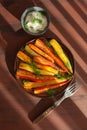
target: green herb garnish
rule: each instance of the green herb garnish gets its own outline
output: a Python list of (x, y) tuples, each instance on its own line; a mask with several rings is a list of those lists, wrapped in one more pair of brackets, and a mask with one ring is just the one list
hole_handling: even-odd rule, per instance
[(40, 76), (40, 72), (39, 71), (34, 63), (29, 63), (29, 64), (34, 71), (34, 73), (37, 74), (35, 75), (39, 77)]
[(54, 95), (56, 91), (54, 90), (48, 90), (47, 93), (49, 96), (54, 96)]
[(38, 33), (42, 33), (43, 31), (38, 29), (37, 31)]
[(26, 80), (25, 79), (21, 79), (21, 80), (23, 84)]
[(28, 26), (27, 23), (22, 24), (24, 25), (24, 28), (28, 30)]
[(65, 78), (66, 79), (70, 79), (71, 77), (71, 75), (67, 73), (63, 73), (65, 74), (55, 74), (54, 76), (59, 79)]
[(66, 79), (70, 79), (71, 77), (71, 75), (67, 73), (66, 72), (64, 76)]
[(49, 42), (46, 42), (46, 44), (50, 49), (51, 45)]
[(43, 41), (45, 42), (46, 46), (50, 48), (51, 46), (50, 42), (44, 38)]
[(59, 79), (63, 78), (63, 75), (61, 74), (55, 74), (54, 76)]
[(37, 23), (41, 24), (42, 22), (42, 20), (38, 18), (34, 18), (32, 22), (35, 24), (36, 23)]

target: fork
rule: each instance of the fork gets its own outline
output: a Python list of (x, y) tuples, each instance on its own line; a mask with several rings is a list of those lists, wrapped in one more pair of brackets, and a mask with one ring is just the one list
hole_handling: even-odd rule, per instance
[(65, 99), (71, 96), (77, 92), (77, 90), (81, 87), (78, 87), (76, 86), (77, 82), (75, 81), (70, 85), (68, 85), (70, 86), (66, 88), (64, 92), (64, 94), (61, 98), (54, 102), (55, 103), (42, 114), (42, 117), (46, 116), (48, 113), (52, 112), (53, 109), (54, 111), (54, 107), (55, 108), (61, 104)]
[(66, 89), (63, 96), (57, 101), (55, 102), (54, 103), (53, 107), (57, 107), (58, 106), (67, 98), (71, 96), (77, 92), (77, 90), (81, 87), (78, 87), (76, 86), (77, 82), (75, 80), (74, 83), (73, 83), (68, 87)]
[(38, 117), (33, 121), (35, 123), (39, 121), (43, 118), (44, 118), (50, 113), (55, 109), (53, 108), (55, 108), (61, 104), (65, 99), (71, 96), (75, 93), (77, 92), (77, 90), (81, 87), (76, 87), (77, 82), (75, 80), (70, 86), (69, 84), (69, 88), (68, 86), (64, 92), (64, 94), (61, 98), (54, 102), (54, 104), (45, 111)]

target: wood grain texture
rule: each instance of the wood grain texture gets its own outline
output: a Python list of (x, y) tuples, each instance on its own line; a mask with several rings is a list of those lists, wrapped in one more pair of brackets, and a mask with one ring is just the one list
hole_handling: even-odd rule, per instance
[[(4, 1), (6, 0), (0, 0), (0, 129), (3, 130), (17, 130), (21, 129), (26, 130), (62, 130), (87, 130), (87, 0), (31, 0), (33, 1), (25, 0), (10, 0)], [(77, 82), (77, 86), (80, 86), (80, 90), (70, 98), (67, 99), (58, 107), (51, 113), (36, 124), (33, 124), (29, 118), (28, 115), (39, 102), (42, 99), (34, 97), (25, 92), (19, 85), (13, 76), (14, 74), (14, 69), (13, 71), (15, 57), (17, 52), (23, 44), (36, 37), (26, 34), (21, 27), (20, 22), (20, 18), (22, 13), (25, 9), (34, 5), (43, 7), (44, 8), (48, 11), (50, 15), (51, 21), (49, 28), (45, 34), (43, 34), (43, 36), (48, 37), (52, 37), (60, 39), (71, 51), (74, 57), (76, 64), (76, 70), (75, 75)], [(42, 107), (45, 108), (41, 110), (45, 110), (46, 106), (50, 106), (53, 102), (52, 100), (50, 101), (45, 102), (45, 107), (43, 104)], [(40, 106), (39, 109), (41, 108)]]

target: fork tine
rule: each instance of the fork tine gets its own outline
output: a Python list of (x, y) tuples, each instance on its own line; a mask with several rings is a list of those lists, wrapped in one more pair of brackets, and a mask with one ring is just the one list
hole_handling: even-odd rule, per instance
[(75, 91), (79, 89), (81, 87), (76, 87), (76, 85), (74, 89), (71, 90), (74, 91)]
[(71, 84), (68, 88), (69, 89), (71, 89), (76, 86), (77, 83), (75, 82)]
[(76, 84), (74, 84), (68, 89), (71, 90), (71, 91), (76, 88)]
[(77, 92), (77, 90), (81, 87), (76, 87), (72, 90), (71, 91), (72, 95), (73, 94)]

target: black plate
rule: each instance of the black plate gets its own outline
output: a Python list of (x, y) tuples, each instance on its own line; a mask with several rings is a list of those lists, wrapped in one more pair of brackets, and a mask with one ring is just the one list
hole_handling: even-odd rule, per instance
[[(71, 52), (63, 43), (56, 39), (60, 44), (63, 49), (65, 53), (69, 59), (71, 63), (73, 71), (73, 76), (74, 74), (75, 70), (75, 65), (74, 58)], [(57, 88), (59, 89), (55, 89), (56, 91), (54, 95), (52, 97), (54, 96), (56, 96), (61, 95), (68, 86), (73, 82), (74, 76), (73, 77), (71, 81), (67, 84), (62, 86), (62, 87)], [(50, 95), (49, 95), (45, 93), (44, 93), (37, 95), (33, 94), (33, 92), (34, 91), (29, 91), (28, 93), (32, 94), (32, 95), (37, 96), (43, 98), (47, 97), (51, 97)], [(14, 72), (16, 75), (16, 69), (17, 71), (20, 61), (16, 56), (14, 67)], [(20, 49), (21, 50), (27, 54), (24, 49), (25, 46), (30, 43), (35, 43), (33, 42), (37, 39), (34, 39), (30, 41), (23, 45)], [(22, 85), (19, 80), (17, 80), (20, 85), (20, 87), (24, 88), (22, 86)], [(53, 38), (46, 38), (48, 41), (52, 39)], [(43, 40), (45, 38), (43, 37), (39, 38)], [(26, 92), (27, 92), (26, 90), (24, 89)]]

